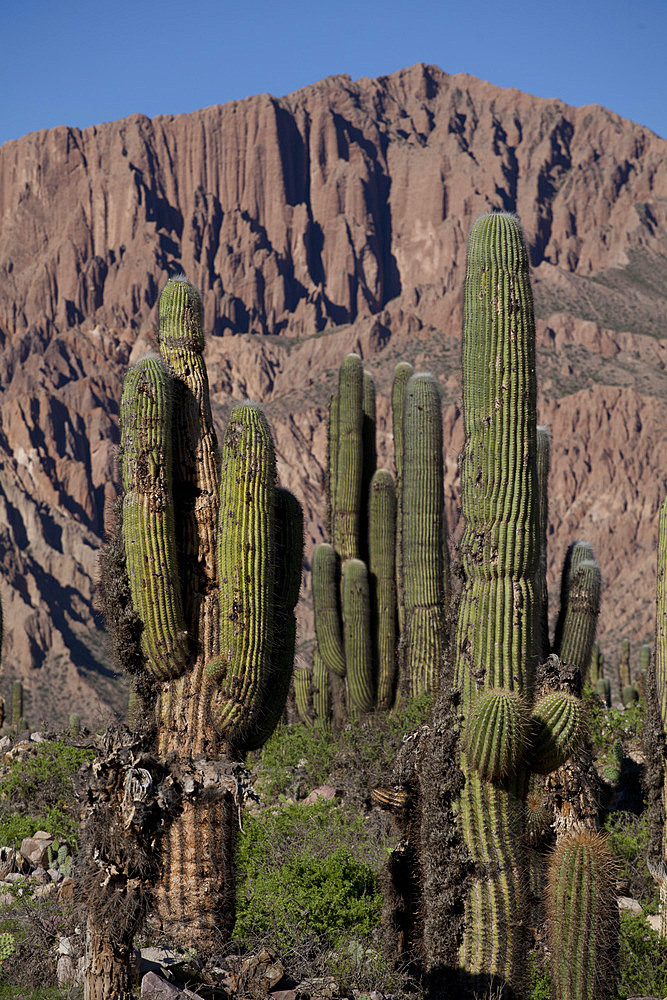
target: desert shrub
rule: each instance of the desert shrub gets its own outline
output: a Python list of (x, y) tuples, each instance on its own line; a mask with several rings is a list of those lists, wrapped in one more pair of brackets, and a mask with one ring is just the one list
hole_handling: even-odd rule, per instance
[(609, 814), (605, 822), (605, 828), (609, 835), (609, 845), (619, 864), (618, 880), (622, 883), (624, 893), (638, 900), (647, 911), (652, 912), (657, 911), (658, 901), (657, 885), (648, 872), (646, 860), (649, 836), (649, 817), (647, 809), (639, 815), (630, 812), (618, 810)]
[(382, 905), (377, 869), (377, 848), (369, 842), (361, 817), (352, 820), (336, 803), (320, 801), (311, 806), (288, 804), (278, 810), (264, 812), (261, 818), (247, 817), (244, 834), (240, 835), (237, 856), (238, 883), (236, 937), (245, 943), (261, 937), (266, 945), (284, 956), (302, 953), (308, 941), (312, 948), (342, 948), (353, 939), (367, 942), (380, 919)]
[[(14, 939), (14, 951), (3, 963), (0, 969), (0, 987), (14, 988), (15, 992), (8, 990), (0, 993), (0, 997), (28, 997), (33, 1000), (39, 997), (60, 997), (61, 993), (56, 986), (57, 941), (60, 934), (75, 938), (75, 917), (71, 908), (64, 906), (55, 899), (34, 900), (26, 893), (20, 897), (17, 892), (14, 904), (4, 907), (0, 921), (0, 933), (11, 933)], [(41, 992), (33, 992), (39, 987), (52, 989)]]
[(630, 744), (641, 736), (644, 722), (644, 703), (640, 701), (633, 704), (624, 710), (612, 708), (605, 709), (587, 685), (584, 694), (584, 699), (587, 706), (591, 740), (598, 760), (602, 766), (611, 762), (614, 743), (619, 740), (627, 751)]
[(81, 763), (94, 757), (93, 751), (78, 748), (62, 741), (48, 741), (31, 748), (29, 756), (12, 761), (0, 783), (0, 845), (19, 846), (21, 840), (42, 828), (75, 846), (78, 838), (77, 809), (74, 794), (74, 780)]
[(340, 732), (327, 732), (316, 726), (309, 728), (300, 722), (292, 726), (279, 726), (256, 759), (257, 790), (270, 801), (282, 794), (296, 797), (326, 782), (341, 782), (346, 792), (358, 798), (368, 798), (371, 785), (385, 779), (391, 772), (394, 758), (404, 736), (431, 719), (433, 704), (433, 696), (423, 696), (409, 702), (401, 709), (391, 713), (380, 712), (361, 720), (353, 720)]
[(667, 995), (667, 951), (658, 933), (648, 926), (642, 916), (622, 912), (620, 928), (620, 946), (619, 959), (620, 977), (618, 983), (618, 997), (624, 999), (630, 996), (646, 996), (663, 997)]

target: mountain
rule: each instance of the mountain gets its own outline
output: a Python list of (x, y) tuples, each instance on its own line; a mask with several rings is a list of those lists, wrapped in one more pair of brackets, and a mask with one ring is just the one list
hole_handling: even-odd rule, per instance
[[(550, 576), (554, 604), (558, 571), (567, 543), (583, 535), (592, 543), (602, 567), (604, 587), (599, 637), (608, 662), (615, 664), (621, 638), (651, 642), (654, 619), (656, 519), (666, 479), (667, 141), (599, 106), (575, 108), (421, 64), (377, 80), (334, 76), (280, 99), (262, 95), (185, 115), (130, 118), (82, 130), (63, 127), (34, 133), (0, 146), (0, 589), (5, 615), (3, 694), (14, 676), (22, 678), (31, 696), (26, 712), (34, 723), (77, 709), (89, 720), (122, 705), (123, 688), (114, 675), (95, 607), (97, 555), (118, 483), (115, 455), (121, 382), (128, 363), (153, 344), (158, 295), (169, 274), (183, 270), (202, 292), (214, 412), (221, 431), (232, 400), (248, 396), (264, 402), (276, 434), (280, 477), (304, 502), (307, 530), (306, 583), (313, 543), (322, 537), (326, 408), (343, 354), (358, 349), (377, 381), (381, 461), (392, 462), (388, 396), (394, 365), (403, 358), (437, 374), (443, 391), (446, 444), (446, 492), (452, 540), (459, 536), (457, 456), (462, 440), (459, 362), (465, 244), (471, 220), (491, 208), (518, 212), (530, 247), (537, 318), (541, 421), (552, 429)], [(299, 610), (304, 656), (313, 627), (307, 587)]]

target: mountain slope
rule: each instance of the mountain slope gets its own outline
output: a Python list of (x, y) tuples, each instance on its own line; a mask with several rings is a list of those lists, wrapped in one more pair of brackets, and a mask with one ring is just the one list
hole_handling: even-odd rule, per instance
[[(84, 130), (59, 128), (32, 134), (0, 147), (0, 511), (0, 555), (6, 624), (4, 676), (22, 676), (33, 695), (32, 719), (63, 711), (74, 702), (88, 716), (121, 698), (93, 613), (96, 555), (104, 529), (105, 505), (115, 494), (118, 399), (126, 365), (152, 342), (158, 293), (169, 273), (183, 269), (202, 292), (214, 407), (221, 426), (232, 399), (248, 395), (265, 402), (277, 436), (281, 477), (305, 502), (309, 552), (322, 531), (326, 404), (344, 351), (359, 349), (379, 382), (381, 441), (387, 463), (391, 460), (388, 389), (394, 364), (402, 358), (433, 370), (442, 382), (448, 438), (446, 487), (452, 535), (457, 529), (456, 457), (461, 441), (458, 364), (465, 241), (472, 218), (491, 207), (519, 212), (529, 241), (538, 321), (540, 418), (553, 428), (551, 575), (570, 540), (585, 533), (598, 552), (605, 582), (600, 640), (612, 663), (620, 636), (639, 642), (650, 638), (653, 618), (655, 516), (667, 486), (664, 467), (665, 331), (667, 324), (667, 142), (600, 107), (574, 108), (420, 65), (376, 80), (333, 77), (278, 100), (265, 95), (176, 117), (132, 118)], [(311, 630), (307, 595), (302, 607), (302, 640)]]

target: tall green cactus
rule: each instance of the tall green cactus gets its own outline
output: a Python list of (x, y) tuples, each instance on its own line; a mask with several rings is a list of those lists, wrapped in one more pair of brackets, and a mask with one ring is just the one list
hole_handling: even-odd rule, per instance
[(617, 932), (618, 912), (615, 887), (616, 877), (614, 858), (602, 835), (585, 832), (571, 834), (562, 840), (550, 858), (548, 884), (548, 910), (551, 930), (550, 951), (555, 1000), (606, 1000), (610, 995), (610, 983), (613, 977), (613, 943)]
[(547, 543), (548, 521), (548, 483), (550, 468), (550, 436), (547, 428), (543, 426), (538, 426), (536, 439), (537, 445), (537, 479), (539, 498), (538, 533), (540, 550), (539, 555), (537, 585), (540, 604), (540, 653), (543, 657), (547, 655), (550, 647), (549, 638), (547, 572)]
[[(460, 551), (464, 575), (456, 642), (456, 684), (460, 691), (465, 734), (475, 725), (477, 699), (499, 691), (510, 705), (512, 691), (530, 705), (538, 650), (540, 601), (535, 585), (539, 560), (539, 503), (537, 495), (535, 337), (527, 251), (517, 218), (493, 213), (478, 219), (470, 233), (466, 271), (463, 344), (463, 387), (465, 439), (461, 460), (461, 482), (464, 528)], [(511, 771), (502, 779), (493, 779), (474, 769), (464, 753), (460, 763), (466, 781), (461, 796), (461, 816), (466, 844), (479, 870), (466, 897), (461, 962), (471, 975), (488, 975), (521, 993), (526, 945), (516, 916), (526, 909), (521, 801), (527, 790), (528, 771), (516, 764), (526, 750), (521, 726), (506, 731), (519, 746), (506, 754)]]
[(619, 689), (621, 692), (632, 684), (630, 657), (630, 643), (628, 639), (624, 639), (622, 642), (621, 656), (618, 669), (618, 677)]
[(405, 387), (403, 426), (402, 513), (402, 566), (404, 597), (404, 630), (401, 637), (401, 674), (399, 682), (402, 693), (411, 697), (436, 690), (442, 673), (447, 642), (446, 613), (449, 596), (449, 580), (443, 558), (446, 534), (444, 506), (442, 422), (440, 391), (433, 375), (417, 373), (411, 376)]
[(339, 371), (338, 405), (338, 440), (337, 447), (333, 544), (341, 560), (356, 558), (360, 556), (360, 539), (363, 467), (363, 415), (364, 377), (361, 359), (355, 354), (349, 354), (344, 360)]
[(385, 468), (376, 471), (371, 481), (369, 507), (369, 573), (371, 612), (371, 633), (374, 646), (374, 658), (377, 668), (377, 703), (379, 708), (388, 709), (393, 703), (395, 690), (396, 668), (396, 628), (397, 622), (395, 566), (396, 497), (393, 478)]
[[(142, 624), (140, 670), (153, 678), (154, 707), (145, 701), (151, 686), (140, 685), (145, 716), (156, 721), (155, 737), (157, 753), (232, 763), (267, 739), (282, 713), (291, 676), (295, 636), (294, 606), (298, 597), (303, 543), (302, 515), (296, 499), (276, 486), (275, 453), (266, 417), (256, 404), (239, 403), (231, 412), (220, 457), (210, 407), (199, 294), (183, 276), (169, 280), (159, 300), (159, 341), (161, 358), (150, 356), (137, 363), (126, 376), (121, 406), (121, 448), (124, 495), (122, 529), (132, 605)], [(165, 931), (174, 939), (206, 949), (231, 932), (234, 920), (233, 852), (237, 807), (230, 794), (222, 799), (190, 796), (164, 837), (163, 878), (157, 888), (157, 908)]]
[(398, 623), (400, 632), (404, 630), (405, 608), (405, 601), (403, 581), (403, 544), (402, 540), (403, 528), (403, 450), (405, 395), (407, 383), (414, 372), (413, 366), (406, 362), (400, 362), (395, 369), (391, 398), (395, 469), (396, 473), (396, 544), (395, 548), (397, 597), (398, 605)]
[(11, 727), (18, 732), (20, 722), (23, 718), (24, 704), (24, 692), (22, 683), (19, 681), (14, 681), (12, 689)]
[(568, 579), (566, 606), (561, 635), (561, 643), (558, 651), (561, 661), (577, 670), (580, 678), (579, 689), (586, 680), (591, 661), (591, 653), (595, 637), (600, 606), (601, 576), (599, 567), (595, 559), (585, 559), (578, 562), (572, 569)]

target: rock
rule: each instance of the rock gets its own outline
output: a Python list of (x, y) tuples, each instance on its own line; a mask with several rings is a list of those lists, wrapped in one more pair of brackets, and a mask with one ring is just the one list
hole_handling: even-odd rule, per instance
[(303, 801), (303, 805), (310, 805), (321, 799), (328, 800), (335, 798), (337, 791), (333, 786), (325, 784), (311, 791)]
[(182, 967), (186, 964), (186, 959), (181, 955), (168, 948), (162, 947), (148, 947), (140, 949), (140, 974), (151, 972), (164, 973), (169, 979), (171, 976), (171, 969)]
[(143, 976), (141, 983), (141, 997), (147, 1000), (195, 1000), (200, 996), (188, 989), (181, 989), (173, 984), (163, 979), (154, 972), (150, 971)]
[(53, 868), (49, 868), (47, 871), (48, 876), (53, 882), (58, 883), (62, 880), (63, 876), (61, 872)]
[(14, 884), (18, 882), (22, 882), (26, 880), (27, 876), (25, 873), (17, 872), (12, 872), (5, 875), (3, 882)]
[(8, 907), (12, 906), (15, 901), (13, 894), (4, 892), (0, 892), (0, 907)]
[[(550, 531), (556, 539), (588, 538), (606, 577), (598, 635), (608, 662), (616, 662), (622, 635), (651, 636), (654, 622), (655, 516), (664, 492), (664, 374), (667, 307), (662, 293), (667, 242), (667, 141), (601, 107), (570, 107), (420, 64), (375, 80), (334, 76), (278, 100), (265, 94), (184, 115), (129, 118), (82, 130), (62, 127), (33, 133), (0, 147), (0, 373), (2, 574), (6, 584), (4, 652), (31, 691), (33, 717), (65, 721), (73, 704), (84, 718), (97, 712), (100, 638), (93, 607), (105, 506), (119, 486), (115, 457), (121, 380), (129, 359), (147, 346), (155, 324), (157, 294), (171, 266), (182, 267), (202, 288), (212, 400), (222, 413), (230, 397), (252, 396), (263, 403), (274, 428), (282, 482), (304, 501), (307, 566), (324, 520), (325, 412), (341, 358), (353, 348), (371, 360), (378, 377), (379, 465), (393, 462), (387, 390), (398, 357), (433, 368), (442, 386), (447, 447), (445, 484), (451, 537), (458, 531), (457, 453), (462, 439), (458, 366), (464, 246), (471, 219), (490, 207), (512, 206), (522, 216), (533, 262), (541, 386), (539, 419), (553, 428)], [(298, 614), (303, 641), (313, 637), (309, 574)], [(552, 594), (563, 554), (555, 544), (548, 551)], [(125, 692), (114, 684), (117, 708), (124, 708)]]
[(39, 885), (33, 890), (31, 894), (33, 899), (38, 900), (43, 900), (57, 894), (58, 889), (55, 883), (49, 881), (47, 884)]
[(20, 851), (21, 855), (35, 867), (41, 867), (45, 868), (48, 864), (48, 858), (49, 850), (53, 845), (55, 839), (52, 835), (45, 831), (37, 831), (32, 837), (26, 838), (22, 841)]
[(43, 733), (39, 732), (35, 732), (30, 735), (30, 741), (36, 743), (40, 743), (47, 742), (47, 737)]
[(42, 884), (50, 883), (52, 880), (45, 869), (42, 867), (36, 867), (32, 872), (30, 876), (32, 880)]
[(647, 924), (655, 931), (659, 933), (660, 931), (661, 919), (659, 914), (647, 914), (645, 918)]
[(3, 753), (12, 747), (12, 741), (11, 737), (7, 735), (0, 738), (0, 753)]
[(618, 896), (617, 901), (620, 910), (625, 910), (637, 915), (642, 915), (642, 908), (639, 902), (631, 897), (623, 896)]

